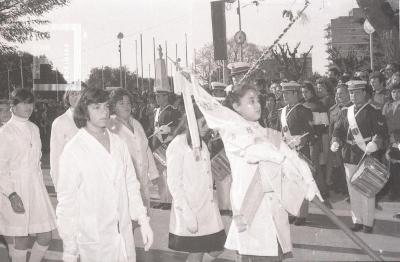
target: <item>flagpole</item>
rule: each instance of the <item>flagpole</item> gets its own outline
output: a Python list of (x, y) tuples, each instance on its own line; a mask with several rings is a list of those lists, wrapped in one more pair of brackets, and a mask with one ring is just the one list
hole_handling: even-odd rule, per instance
[[(167, 41), (165, 41), (165, 47), (166, 57), (168, 57), (168, 50)], [(166, 73), (168, 79), (168, 59), (164, 60), (166, 61)]]
[(187, 35), (185, 32), (185, 62), (187, 69), (188, 67), (188, 52), (187, 39)]
[(138, 67), (138, 49), (137, 40), (135, 40), (135, 52), (136, 68), (136, 88), (138, 92), (139, 90), (139, 82)]
[(140, 45), (141, 61), (141, 89), (143, 88), (144, 82), (144, 78), (143, 80), (144, 75), (143, 60), (143, 47), (142, 38), (142, 34), (140, 34)]
[(153, 57), (154, 73), (154, 80), (156, 77), (156, 68), (155, 70), (156, 64), (156, 54), (155, 43), (155, 39), (153, 36)]

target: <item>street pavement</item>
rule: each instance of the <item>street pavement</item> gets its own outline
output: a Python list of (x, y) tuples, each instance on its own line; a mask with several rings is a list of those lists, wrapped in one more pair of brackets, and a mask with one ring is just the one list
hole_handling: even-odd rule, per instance
[[(360, 248), (353, 243), (341, 230), (337, 228), (321, 210), (311, 204), (310, 207), (310, 213), (304, 226), (291, 226), (294, 257), (284, 261), (366, 261), (370, 260), (368, 256), (363, 253)], [(373, 234), (357, 233), (363, 240), (387, 261), (400, 261), (400, 220), (393, 219), (393, 214), (400, 211), (400, 202), (380, 202), (382, 209), (376, 211), (376, 220)], [(152, 208), (150, 212), (151, 222), (155, 237), (155, 242), (149, 252), (144, 252), (143, 246), (139, 230), (136, 230), (135, 237), (137, 256), (137, 262), (176, 262), (185, 261), (186, 254), (168, 249), (168, 232), (170, 211), (157, 209)], [(349, 207), (349, 203), (340, 195), (333, 195), (332, 199), (333, 212), (350, 227), (351, 221)], [(56, 230), (53, 234), (53, 238), (44, 261), (52, 262), (61, 261), (62, 253), (62, 243)], [(54, 207), (56, 206), (56, 197), (52, 183), (47, 169), (43, 169), (44, 180)], [(234, 260), (234, 252), (226, 249), (216, 262), (225, 262)], [(0, 262), (8, 262), (7, 251), (5, 247), (0, 244)], [(228, 231), (231, 220), (229, 216), (223, 216), (223, 220), (227, 231)]]

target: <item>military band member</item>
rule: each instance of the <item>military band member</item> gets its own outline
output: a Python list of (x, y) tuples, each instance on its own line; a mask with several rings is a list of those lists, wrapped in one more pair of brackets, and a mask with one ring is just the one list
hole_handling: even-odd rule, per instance
[(212, 96), (216, 98), (217, 100), (221, 102), (225, 100), (226, 96), (225, 87), (226, 89), (227, 85), (223, 83), (217, 82), (211, 82), (211, 92)]
[(375, 197), (368, 198), (356, 190), (350, 182), (351, 176), (356, 171), (358, 163), (362, 160), (363, 156), (367, 154), (378, 159), (382, 158), (383, 150), (383, 143), (386, 138), (387, 128), (381, 112), (368, 103), (368, 98), (366, 90), (367, 86), (367, 82), (363, 81), (348, 81), (351, 102), (355, 104), (342, 110), (338, 121), (334, 127), (331, 148), (332, 152), (337, 152), (341, 147), (351, 205), (352, 219), (354, 224), (352, 228), (353, 231), (362, 231), (366, 233), (371, 233), (373, 229), (375, 206)]
[(232, 84), (227, 86), (225, 89), (225, 90), (227, 94), (232, 91), (233, 91), (234, 86), (238, 84), (242, 78), (243, 78), (250, 68), (250, 64), (249, 64), (245, 62), (234, 62), (236, 63), (231, 63), (227, 65), (228, 69), (230, 69), (230, 73), (232, 80)]
[[(300, 84), (293, 81), (285, 83), (281, 83), (283, 94), (283, 99), (287, 105), (282, 109), (280, 117), (281, 131), (284, 139), (291, 148), (297, 150), (303, 158), (310, 159), (310, 148), (309, 144), (313, 141), (314, 137), (313, 129), (311, 124), (313, 119), (313, 116), (311, 110), (303, 106), (299, 101)], [(299, 216), (294, 219), (291, 219), (290, 222), (294, 222), (296, 225), (300, 225), (304, 224), (308, 213), (308, 202), (304, 201), (299, 213)]]

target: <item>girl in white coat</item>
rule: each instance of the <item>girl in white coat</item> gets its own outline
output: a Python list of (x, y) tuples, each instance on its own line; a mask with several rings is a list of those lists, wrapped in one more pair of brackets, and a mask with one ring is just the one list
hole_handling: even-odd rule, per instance
[[(186, 261), (193, 262), (201, 262), (205, 252), (205, 261), (212, 261), (222, 252), (226, 237), (224, 226), (222, 222), (218, 207), (218, 202), (213, 193), (213, 181), (211, 172), (210, 157), (206, 144), (202, 142), (200, 153), (200, 158), (196, 160), (195, 158), (187, 125), (184, 124), (180, 134), (175, 137), (168, 147), (166, 152), (167, 164), (167, 183), (173, 199), (170, 219), (169, 248), (176, 250), (190, 253)], [(200, 137), (204, 137), (208, 130), (206, 122), (199, 111), (197, 113), (199, 132)], [(182, 121), (186, 121), (186, 116)]]
[(132, 106), (132, 95), (127, 89), (119, 88), (112, 91), (110, 95), (110, 109), (113, 114), (110, 120), (109, 129), (112, 132), (117, 134), (120, 138), (126, 142), (136, 173), (138, 181), (139, 180), (141, 188), (141, 195), (148, 212), (150, 208), (150, 192), (151, 180), (155, 179), (159, 176), (157, 167), (144, 130), (140, 122), (135, 119), (131, 116)]
[[(279, 133), (275, 132), (273, 140), (268, 131), (259, 125), (258, 121), (261, 114), (261, 108), (258, 98), (258, 93), (255, 87), (250, 85), (234, 86), (233, 91), (227, 96), (227, 104), (234, 112), (222, 106), (202, 89), (196, 88), (194, 92), (196, 101), (200, 106), (209, 126), (218, 130), (224, 143), (226, 153), (230, 163), (232, 172), (231, 199), (232, 208), (234, 215), (225, 246), (226, 248), (237, 251), (236, 261), (240, 262), (267, 261), (281, 260), (291, 255), (292, 247), (288, 214), (280, 198), (280, 194), (276, 193), (277, 187), (267, 190), (266, 185), (263, 181), (263, 193), (259, 207), (255, 212), (252, 220), (247, 223), (245, 214), (241, 213), (246, 193), (252, 190), (250, 187), (259, 167), (259, 161), (263, 164), (262, 171), (268, 175), (274, 176), (277, 165), (282, 169), (282, 173), (291, 173), (294, 168), (292, 162), (306, 172), (300, 172), (307, 186), (307, 199), (311, 199), (319, 193), (309, 169), (303, 161), (299, 164), (300, 159), (287, 151), (280, 151), (280, 147), (288, 149), (281, 141)], [(195, 87), (199, 85), (195, 82)], [(267, 176), (265, 180), (270, 180)]]
[(50, 142), (50, 164), (51, 172), (50, 172), (56, 191), (57, 189), (59, 158), (63, 150), (65, 145), (78, 131), (78, 129), (73, 119), (73, 115), (74, 109), (77, 104), (80, 95), (80, 91), (76, 90), (67, 90), (64, 96), (64, 103), (68, 108), (66, 112), (55, 119), (52, 124)]
[(0, 235), (10, 236), (14, 237), (15, 248), (11, 255), (13, 262), (26, 261), (26, 256), (29, 243), (29, 235), (36, 235), (36, 241), (31, 249), (30, 262), (39, 261), (43, 258), (51, 240), (51, 231), (56, 228), (55, 217), (54, 211), (45, 187), (43, 180), (40, 163), (41, 153), (41, 142), (38, 127), (28, 120), (34, 109), (34, 96), (28, 89), (15, 89), (11, 95), (12, 113), (12, 117), (0, 130), (0, 140), (2, 144), (0, 150)]
[(153, 241), (153, 235), (147, 214), (140, 195), (140, 188), (127, 146), (119, 137), (106, 129), (106, 125), (109, 120), (108, 95), (106, 91), (96, 88), (88, 88), (83, 91), (74, 112), (74, 121), (80, 130), (66, 145), (61, 155), (60, 160), (58, 188), (58, 205), (56, 210), (59, 234), (63, 241), (64, 252), (63, 257), (64, 261), (76, 261), (80, 255), (80, 261), (107, 262), (111, 261), (115, 262), (136, 261), (135, 250), (131, 220), (137, 220), (141, 227), (142, 238), (147, 252)]

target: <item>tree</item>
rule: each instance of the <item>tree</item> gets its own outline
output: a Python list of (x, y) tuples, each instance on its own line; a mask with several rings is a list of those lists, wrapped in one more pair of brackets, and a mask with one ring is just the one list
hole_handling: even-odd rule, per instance
[(23, 0), (25, 1), (17, 0), (2, 0), (0, 3), (0, 54), (15, 52), (16, 50), (14, 43), (23, 43), (29, 40), (36, 39), (44, 39), (49, 38), (49, 33), (38, 30), (36, 27), (41, 25), (48, 24), (50, 21), (41, 18), (44, 14), (54, 9), (54, 8), (64, 6), (68, 4), (70, 0)]
[[(96, 67), (91, 69), (88, 80), (86, 82), (89, 87), (103, 88), (110, 87), (120, 87), (120, 69), (107, 66), (103, 67)], [(137, 85), (137, 80), (138, 76), (126, 68), (123, 68), (123, 86), (125, 87), (133, 93), (142, 92), (152, 92), (154, 84), (154, 78), (143, 78), (143, 86), (141, 86), (142, 81), (139, 77), (139, 89)]]
[[(0, 97), (7, 98), (9, 95), (9, 91), (13, 91), (15, 88), (22, 87), (21, 74), (21, 62), (22, 60), (22, 65), (23, 83), (25, 88), (32, 88), (33, 84), (32, 79), (32, 71), (33, 55), (29, 53), (23, 52), (21, 59), (17, 53), (0, 54)], [(45, 84), (54, 83), (59, 82), (57, 83), (62, 84), (67, 83), (62, 73), (53, 69), (51, 62), (47, 65), (41, 65), (40, 79), (36, 80), (35, 79), (35, 83), (41, 83)]]
[(293, 80), (297, 81), (300, 80), (304, 80), (311, 76), (311, 72), (307, 72), (307, 67), (310, 59), (309, 55), (313, 47), (312, 45), (307, 52), (298, 55), (298, 49), (301, 43), (302, 42), (298, 42), (294, 48), (291, 51), (288, 43), (284, 44), (278, 44), (272, 51), (272, 55), (284, 73), (286, 78), (289, 80)]
[[(213, 81), (217, 81), (222, 78), (222, 64), (214, 60), (214, 49), (212, 43), (206, 45), (196, 52), (196, 62), (195, 60), (196, 68), (200, 74), (201, 79), (208, 84)], [(255, 45), (255, 44), (247, 42), (243, 44), (243, 61), (251, 63), (255, 61), (261, 56), (262, 52), (262, 47)], [(240, 47), (233, 39), (227, 40), (227, 48), (228, 58), (227, 63), (236, 62), (240, 60)]]

